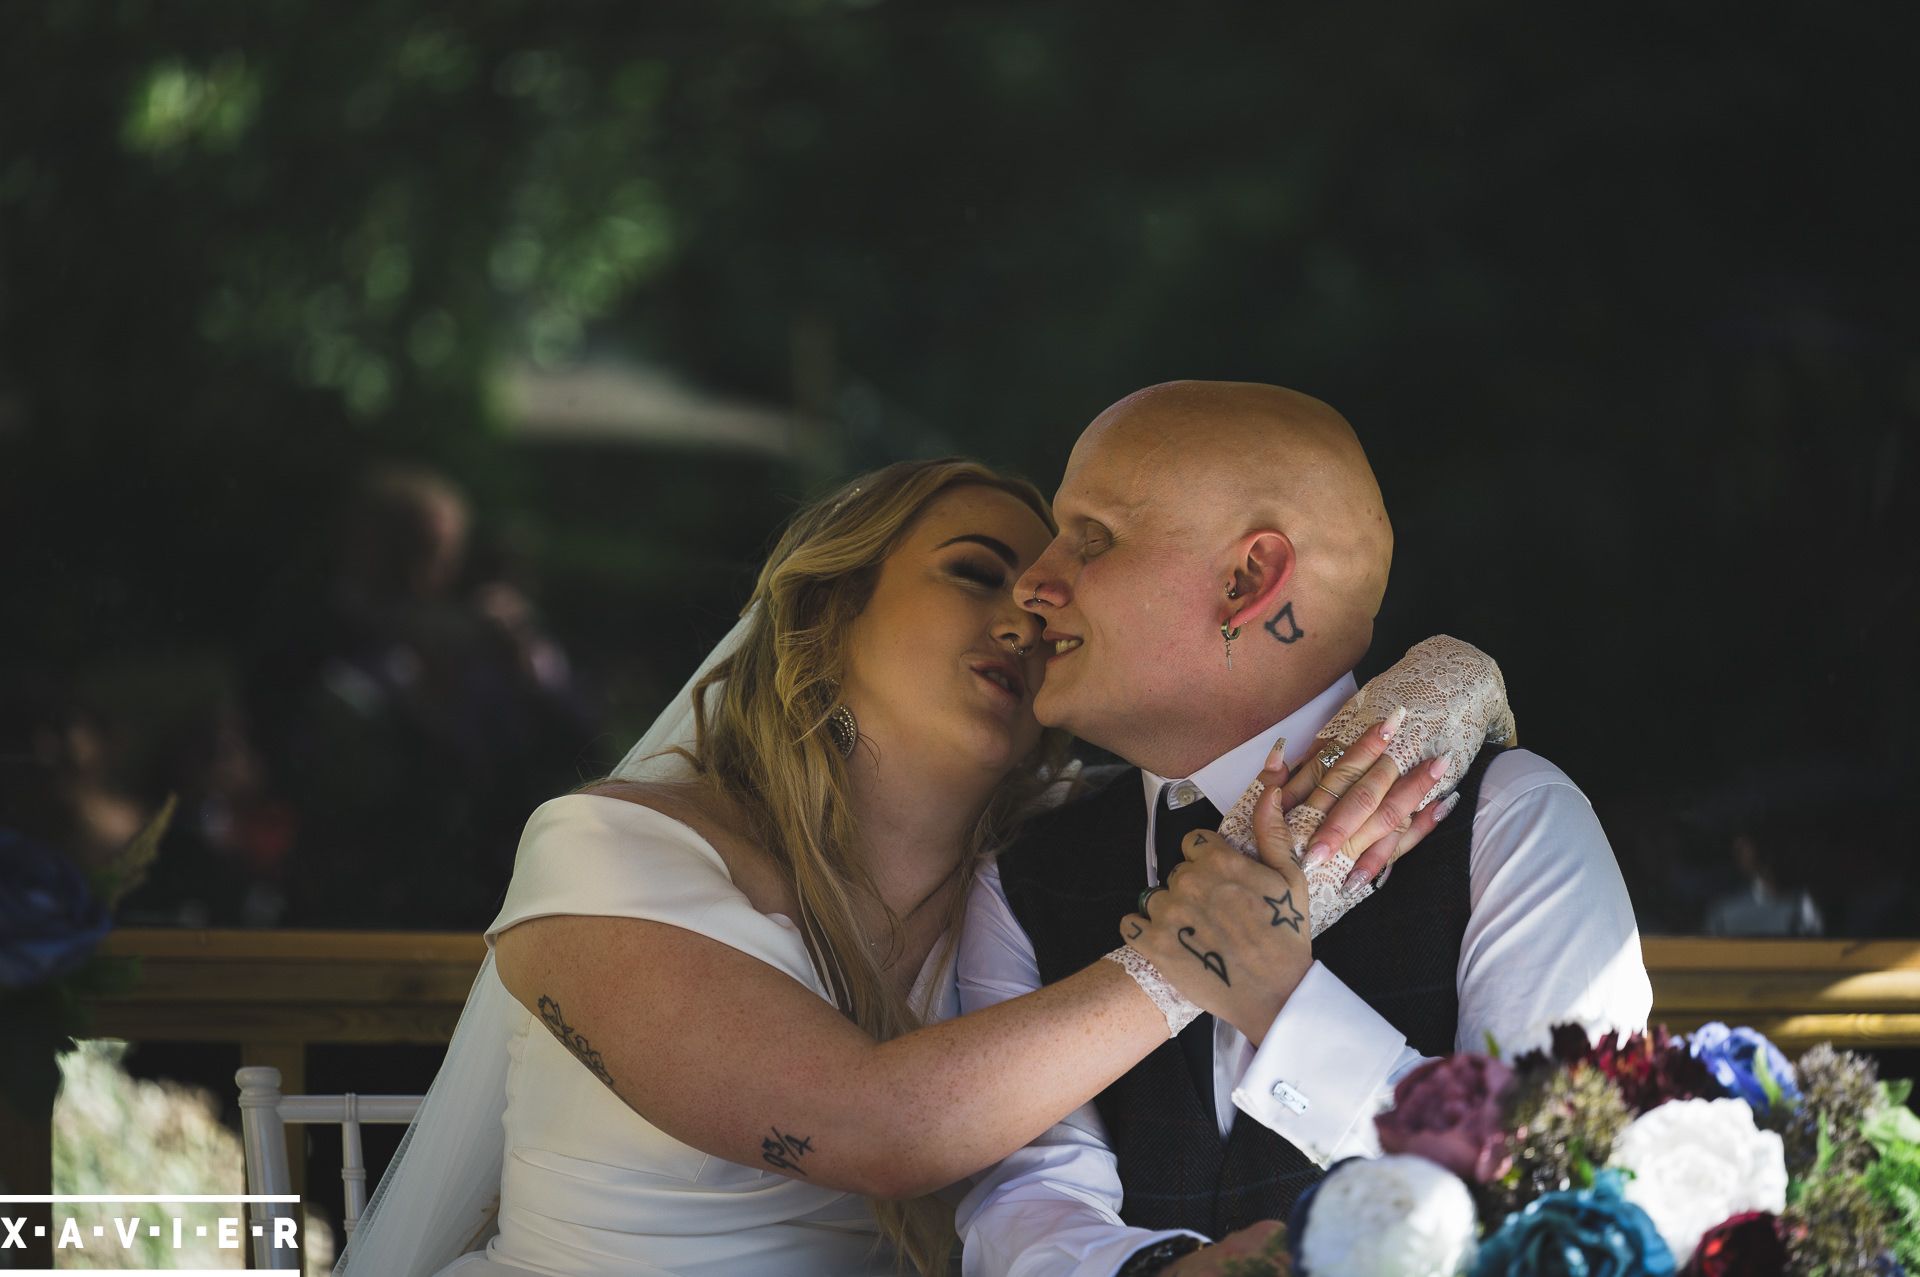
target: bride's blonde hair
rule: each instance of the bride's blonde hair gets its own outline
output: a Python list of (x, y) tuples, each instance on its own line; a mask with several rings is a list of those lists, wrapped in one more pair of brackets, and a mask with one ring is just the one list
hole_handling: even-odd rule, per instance
[[(962, 458), (901, 462), (859, 477), (793, 517), (761, 572), (748, 608), (759, 606), (740, 646), (692, 689), (696, 744), (685, 755), (702, 783), (746, 819), (757, 842), (781, 865), (798, 898), (806, 950), (841, 1012), (881, 1042), (920, 1026), (925, 1011), (898, 994), (882, 963), (898, 952), (903, 930), (856, 847), (847, 765), (828, 730), (828, 717), (838, 704), (852, 622), (867, 606), (882, 564), (933, 499), (953, 488), (995, 488), (1021, 500), (1053, 531), (1054, 519), (1037, 487)], [(981, 810), (948, 900), (941, 974), (945, 974), (980, 859), (1001, 843), (1066, 760), (1067, 735), (1050, 729)], [(954, 1242), (951, 1207), (932, 1195), (901, 1202), (874, 1199), (874, 1213), (904, 1261), (926, 1273), (945, 1273)], [(888, 920), (886, 937), (868, 937), (857, 922), (863, 907)]]
[[(882, 961), (896, 955), (903, 937), (901, 921), (885, 904), (857, 845), (849, 793), (849, 771), (827, 725), (847, 663), (849, 634), (872, 594), (882, 564), (930, 502), (953, 488), (992, 487), (1022, 500), (1052, 532), (1056, 527), (1043, 496), (1032, 485), (961, 458), (897, 463), (861, 477), (803, 510), (792, 520), (760, 573), (751, 602), (759, 607), (738, 650), (715, 666), (693, 689), (697, 743), (686, 755), (701, 783), (744, 816), (755, 839), (785, 871), (798, 897), (802, 934), (817, 972), (843, 1013), (879, 1041), (919, 1027), (924, 1009), (911, 1006), (886, 977)], [(957, 870), (958, 881), (948, 906), (940, 971), (952, 959), (958, 928), (979, 864), (1038, 798), (1066, 758), (1067, 734), (1048, 729), (1032, 754), (1018, 764), (982, 811)], [(877, 1216), (902, 1257), (924, 1273), (945, 1273), (955, 1239), (951, 1206), (931, 1196), (904, 1201), (874, 1200)], [(867, 937), (858, 922), (862, 906), (887, 919), (886, 937)]]

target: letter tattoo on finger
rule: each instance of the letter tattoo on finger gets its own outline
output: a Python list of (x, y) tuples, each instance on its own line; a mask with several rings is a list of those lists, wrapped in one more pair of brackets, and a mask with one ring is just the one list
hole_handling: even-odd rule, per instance
[(1144, 928), (1139, 922), (1130, 923), (1129, 939), (1139, 939), (1144, 933)]
[(1202, 952), (1188, 942), (1188, 937), (1195, 935), (1197, 929), (1191, 926), (1179, 928), (1177, 938), (1182, 947), (1201, 961), (1202, 965), (1229, 987), (1231, 986), (1224, 959), (1220, 953), (1210, 950)]
[(1295, 618), (1293, 602), (1288, 602), (1275, 616), (1265, 623), (1264, 627), (1276, 640), (1285, 645), (1290, 645), (1305, 637), (1305, 633), (1299, 626)]
[(1263, 897), (1264, 901), (1272, 907), (1273, 913), (1270, 925), (1275, 927), (1286, 925), (1299, 934), (1304, 916), (1293, 904), (1290, 887), (1281, 898)]

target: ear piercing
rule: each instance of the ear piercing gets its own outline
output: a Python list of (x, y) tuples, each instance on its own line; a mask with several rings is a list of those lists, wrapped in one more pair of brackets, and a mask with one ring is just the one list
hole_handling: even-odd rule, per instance
[[(1224, 643), (1227, 669), (1231, 669), (1231, 642), (1238, 637), (1242, 627), (1236, 625), (1230, 628), (1224, 621), (1219, 627)], [(1236, 599), (1239, 593), (1234, 583), (1229, 582), (1226, 593), (1229, 599)]]

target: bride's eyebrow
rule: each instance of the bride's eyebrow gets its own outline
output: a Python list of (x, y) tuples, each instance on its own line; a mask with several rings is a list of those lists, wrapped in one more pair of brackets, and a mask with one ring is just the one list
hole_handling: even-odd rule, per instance
[(968, 533), (953, 537), (935, 547), (936, 551), (956, 544), (965, 543), (978, 544), (991, 551), (1004, 561), (1010, 570), (1018, 570), (1018, 556), (1007, 544), (995, 538), (981, 534)]

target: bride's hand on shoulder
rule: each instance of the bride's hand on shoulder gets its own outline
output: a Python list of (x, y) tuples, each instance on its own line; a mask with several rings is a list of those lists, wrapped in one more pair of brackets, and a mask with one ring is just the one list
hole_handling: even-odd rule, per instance
[(1385, 874), (1391, 866), (1425, 839), (1453, 807), (1453, 795), (1419, 806), (1447, 770), (1448, 756), (1424, 761), (1405, 776), (1387, 752), (1404, 712), (1398, 711), (1363, 733), (1351, 746), (1342, 747), (1337, 740), (1318, 739), (1298, 770), (1289, 775), (1283, 767), (1262, 772), (1260, 779), (1270, 786), (1281, 779), (1283, 808), (1312, 807), (1324, 817), (1300, 860), (1308, 869), (1330, 858), (1337, 851), (1356, 862), (1344, 885), (1350, 891)]
[(1264, 852), (1259, 860), (1242, 854), (1217, 833), (1194, 831), (1182, 844), (1185, 857), (1165, 886), (1143, 893), (1142, 910), (1121, 920), (1121, 935), (1137, 950), (1146, 955), (1188, 1000), (1232, 1024), (1257, 1045), (1313, 962), (1306, 875), (1285, 849), (1286, 832), (1279, 788), (1270, 786), (1253, 809), (1253, 827)]

